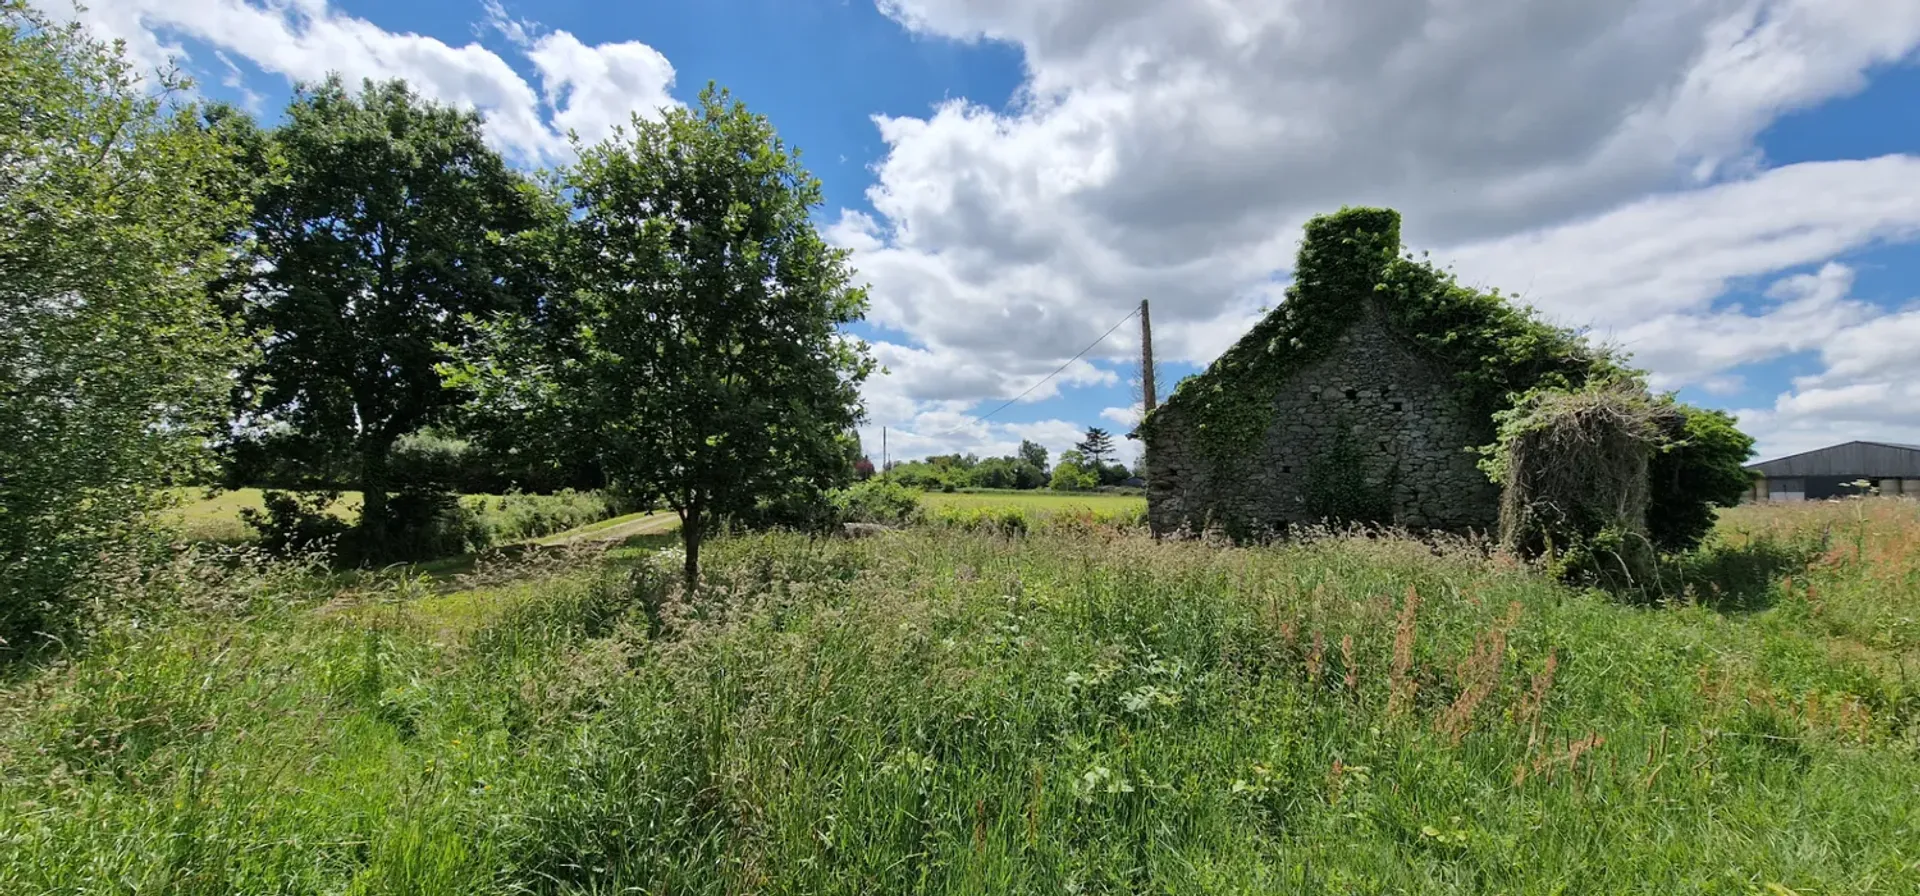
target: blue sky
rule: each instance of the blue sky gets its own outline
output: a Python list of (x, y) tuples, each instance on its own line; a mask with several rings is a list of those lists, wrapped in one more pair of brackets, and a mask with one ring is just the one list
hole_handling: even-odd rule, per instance
[[(94, 0), (81, 18), (149, 65), (176, 58), (210, 95), (242, 102), (273, 119), (294, 81), (337, 70), (349, 77), (406, 77), (426, 96), (487, 111), (490, 140), (519, 165), (564, 164), (568, 128), (590, 137), (718, 81), (772, 120), (827, 187), (819, 222), (874, 287), (871, 318), (857, 329), (892, 373), (868, 386), (871, 450), (884, 424), (895, 458), (954, 449), (1000, 454), (1027, 437), (1061, 450), (1090, 424), (1124, 431), (1135, 391), (1131, 324), (1027, 399), (983, 422), (978, 417), (1031, 386), (1149, 297), (1166, 384), (1210, 360), (1281, 294), (1303, 219), (1348, 203), (1401, 208), (1409, 241), (1475, 284), (1518, 294), (1552, 318), (1632, 351), (1659, 383), (1694, 401), (1736, 411), (1770, 456), (1855, 437), (1920, 443), (1920, 3), (1903, 0), (1647, 0), (1589, 5), (1490, 0), (1380, 0), (1346, 4), (1251, 0), (719, 0), (698, 3), (475, 0)], [(53, 13), (73, 15), (67, 2), (35, 0)]]

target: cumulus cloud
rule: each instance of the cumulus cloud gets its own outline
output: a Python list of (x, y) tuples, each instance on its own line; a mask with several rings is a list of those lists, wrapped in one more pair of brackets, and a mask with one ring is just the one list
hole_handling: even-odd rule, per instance
[(58, 0), (37, 0), (50, 14), (75, 16), (98, 34), (126, 40), (129, 53), (144, 67), (156, 69), (172, 59), (194, 63), (185, 38), (210, 46), (216, 55), (244, 58), (260, 70), (297, 81), (317, 80), (335, 71), (350, 80), (404, 78), (423, 95), (443, 103), (487, 112), (487, 137), (506, 154), (532, 165), (565, 157), (570, 129), (593, 141), (636, 113), (649, 116), (674, 102), (668, 94), (675, 72), (664, 56), (641, 42), (587, 45), (563, 30), (538, 35), (538, 27), (509, 17), (497, 1), (483, 8), (489, 24), (510, 42), (537, 76), (538, 90), (504, 57), (476, 41), (457, 47), (429, 35), (392, 32), (333, 7), (327, 0), (260, 2), (253, 0), (90, 0), (81, 11)]
[(1834, 333), (1818, 348), (1822, 371), (1795, 380), (1791, 389), (1778, 396), (1771, 406), (1736, 411), (1743, 428), (1757, 437), (1760, 456), (1773, 457), (1809, 450), (1853, 437), (1920, 445), (1920, 353), (1913, 348), (1920, 343), (1920, 308), (1868, 320)]
[[(913, 345), (991, 365), (1069, 357), (1098, 325), (1118, 319), (1143, 296), (1155, 300), (1156, 351), (1167, 360), (1207, 363), (1278, 297), (1305, 217), (1346, 204), (1388, 204), (1406, 212), (1408, 241), (1454, 259), (1467, 279), (1523, 291), (1556, 318), (1630, 342), (1665, 381), (1734, 386), (1728, 368), (1812, 343), (1789, 329), (1831, 310), (1829, 333), (1866, 311), (1842, 299), (1787, 295), (1751, 309), (1714, 307), (1731, 282), (1817, 264), (1874, 242), (1914, 238), (1917, 160), (1907, 157), (1769, 168), (1755, 137), (1783, 115), (1862, 88), (1873, 67), (1906, 61), (1920, 40), (1920, 4), (1890, 0), (1624, 0), (1618, 3), (1543, 4), (1526, 0), (1316, 3), (1263, 0), (880, 0), (882, 10), (920, 36), (1013, 44), (1024, 55), (1027, 80), (1011, 105), (997, 109), (954, 98), (924, 115), (875, 118), (887, 150), (867, 196), (875, 214), (847, 214), (833, 230), (873, 285), (873, 319)], [(1663, 319), (1675, 326), (1705, 324), (1729, 339), (1717, 356), (1694, 358), (1648, 322)], [(1124, 330), (1092, 356), (1124, 360), (1136, 344)]]

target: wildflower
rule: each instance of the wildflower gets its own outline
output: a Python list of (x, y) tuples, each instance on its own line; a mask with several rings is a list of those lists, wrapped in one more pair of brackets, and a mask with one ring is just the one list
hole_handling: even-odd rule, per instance
[(1393, 717), (1410, 706), (1417, 686), (1410, 676), (1416, 617), (1420, 601), (1417, 590), (1410, 586), (1400, 612), (1396, 626), (1392, 660), (1389, 672), (1389, 689), (1388, 716)]

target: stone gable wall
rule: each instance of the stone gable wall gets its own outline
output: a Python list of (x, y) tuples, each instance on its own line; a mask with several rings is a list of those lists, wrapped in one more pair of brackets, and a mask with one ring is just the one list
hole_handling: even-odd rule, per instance
[(1149, 521), (1155, 533), (1200, 532), (1215, 527), (1246, 535), (1320, 520), (1311, 503), (1317, 476), (1353, 476), (1377, 494), (1390, 491), (1391, 523), (1412, 528), (1453, 531), (1492, 530), (1497, 522), (1498, 490), (1477, 467), (1469, 448), (1492, 441), (1492, 420), (1473, 413), (1457, 396), (1450, 373), (1388, 329), (1376, 307), (1343, 333), (1334, 349), (1290, 378), (1272, 399), (1275, 415), (1260, 450), (1249, 456), (1215, 460), (1202, 451), (1175, 403), (1159, 409), (1147, 449)]

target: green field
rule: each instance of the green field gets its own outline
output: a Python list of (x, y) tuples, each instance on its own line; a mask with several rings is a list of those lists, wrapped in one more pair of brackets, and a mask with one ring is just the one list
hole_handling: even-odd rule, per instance
[(538, 553), (526, 567), (481, 569), (468, 584), (359, 576), (348, 588), (289, 569), (179, 565), (156, 572), (85, 648), (0, 690), (0, 893), (958, 893), (1913, 894), (1920, 885), (1920, 503), (1882, 500), (1735, 510), (1686, 578), (1687, 602), (1647, 607), (1555, 584), (1512, 562), (1396, 539), (1341, 539), (1247, 550), (1150, 539), (1134, 530), (1036, 522), (1022, 537), (933, 526), (853, 541), (764, 534), (712, 541), (702, 594), (680, 594), (668, 534), (649, 534), (612, 553)]
[(1098, 512), (1143, 511), (1146, 505), (1144, 496), (1120, 494), (1060, 492), (1037, 490), (982, 491), (951, 492), (927, 492), (921, 500), (931, 510), (951, 508), (974, 509), (992, 509), (1013, 508), (1042, 513), (1078, 509)]
[[(178, 528), (185, 540), (237, 544), (253, 540), (255, 533), (241, 520), (242, 509), (263, 510), (263, 489), (252, 488), (218, 491), (211, 494), (205, 488), (178, 488), (172, 490), (171, 498), (176, 504), (164, 513), (163, 520)], [(350, 491), (345, 493), (328, 509), (330, 514), (346, 520), (357, 518), (361, 494)]]
[[(495, 544), (530, 538), (547, 538), (577, 530), (584, 534), (592, 528), (607, 527), (642, 517), (644, 513), (610, 517), (617, 508), (592, 493), (563, 492), (557, 495), (462, 495), (459, 502), (491, 533)], [(174, 506), (167, 509), (162, 520), (177, 529), (184, 541), (242, 545), (256, 540), (256, 534), (240, 516), (244, 509), (263, 509), (263, 489), (248, 488), (212, 493), (200, 488), (173, 489)], [(362, 496), (356, 491), (346, 491), (327, 509), (330, 515), (349, 521), (357, 519)]]

